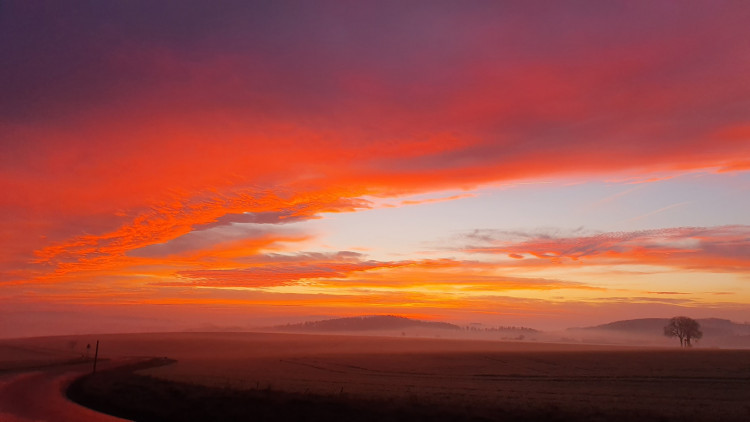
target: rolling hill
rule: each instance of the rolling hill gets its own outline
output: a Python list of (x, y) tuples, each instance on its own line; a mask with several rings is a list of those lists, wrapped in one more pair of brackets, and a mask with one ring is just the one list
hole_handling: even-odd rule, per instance
[(444, 322), (434, 322), (417, 320), (399, 316), (389, 315), (374, 315), (367, 316), (339, 318), (317, 321), (310, 321), (301, 323), (272, 327), (277, 330), (288, 331), (302, 331), (325, 332), (348, 331), (368, 331), (412, 329), (416, 328), (425, 329), (455, 330), (459, 330), (460, 326)]
[[(649, 342), (665, 342), (667, 338), (663, 337), (663, 328), (669, 323), (669, 318), (643, 318), (637, 319), (616, 321), (596, 326), (575, 328), (569, 328), (567, 332), (578, 335), (593, 337), (609, 336), (632, 340), (638, 338), (645, 339)], [(700, 325), (703, 336), (699, 343), (704, 346), (731, 347), (745, 348), (750, 347), (750, 324), (743, 324), (724, 319), (714, 318), (695, 319)]]
[[(603, 330), (624, 332), (636, 334), (647, 334), (662, 335), (664, 326), (669, 322), (669, 318), (642, 318), (644, 319), (623, 320), (590, 327), (574, 328), (569, 330)], [(740, 324), (725, 319), (711, 318), (695, 319), (700, 325), (705, 336), (717, 336), (750, 335), (750, 324)]]

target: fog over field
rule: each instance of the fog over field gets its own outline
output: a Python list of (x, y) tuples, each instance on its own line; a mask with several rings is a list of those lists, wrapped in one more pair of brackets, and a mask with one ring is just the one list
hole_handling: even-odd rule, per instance
[[(750, 395), (750, 350), (682, 349), (673, 346), (652, 348), (582, 344), (431, 338), (418, 338), (319, 334), (259, 333), (153, 333), (50, 337), (0, 341), (0, 381), (11, 387), (18, 381), (11, 375), (32, 367), (35, 372), (86, 353), (85, 345), (100, 341), (99, 357), (105, 369), (100, 377), (107, 377), (107, 363), (133, 361), (134, 357), (168, 357), (173, 363), (137, 371), (136, 375), (203, 388), (217, 388), (237, 391), (304, 395), (310, 400), (344, 400), (349, 403), (395, 402), (394, 412), (424, 411), (425, 406), (445, 413), (493, 420), (504, 411), (520, 420), (541, 416), (584, 417), (599, 414), (612, 416), (613, 420), (633, 420), (638, 417), (660, 417), (666, 420), (744, 420)], [(110, 391), (101, 386), (95, 391)], [(122, 395), (118, 400), (131, 400)]]

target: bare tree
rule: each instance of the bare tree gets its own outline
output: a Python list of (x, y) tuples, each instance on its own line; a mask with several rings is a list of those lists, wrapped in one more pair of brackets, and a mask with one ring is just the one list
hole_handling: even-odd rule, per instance
[(692, 345), (691, 341), (694, 339), (700, 339), (703, 334), (700, 328), (700, 324), (695, 320), (688, 317), (680, 316), (671, 318), (668, 324), (664, 328), (664, 335), (668, 337), (678, 337), (680, 340), (681, 347), (691, 347)]

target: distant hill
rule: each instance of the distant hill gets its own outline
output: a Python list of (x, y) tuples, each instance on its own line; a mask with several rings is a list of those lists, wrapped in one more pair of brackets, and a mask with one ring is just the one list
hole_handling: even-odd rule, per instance
[(341, 318), (306, 322), (273, 327), (274, 329), (286, 331), (314, 331), (318, 332), (333, 331), (364, 331), (387, 330), (400, 330), (408, 328), (412, 329), (419, 328), (453, 330), (459, 330), (460, 326), (444, 322), (434, 322), (417, 320), (399, 316), (387, 315), (375, 315), (368, 316)]
[[(588, 331), (601, 330), (631, 334), (650, 335), (661, 336), (663, 333), (663, 328), (669, 323), (669, 318), (642, 318), (644, 319), (622, 320), (591, 327), (573, 328), (567, 330), (572, 331)], [(704, 338), (717, 337), (745, 336), (750, 335), (750, 324), (740, 324), (725, 319), (711, 318), (695, 319), (699, 323), (704, 334)]]

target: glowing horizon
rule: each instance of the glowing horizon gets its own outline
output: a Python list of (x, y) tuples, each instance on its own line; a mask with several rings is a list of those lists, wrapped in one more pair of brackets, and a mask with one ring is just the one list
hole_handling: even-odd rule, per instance
[(540, 8), (529, 2), (472, 3), (428, 2), (302, 3), (182, 2), (179, 7), (153, 3), (36, 5), (18, 1), (0, 7), (0, 183), (0, 246), (0, 337), (92, 330), (182, 329), (212, 324), (250, 327), (322, 317), (385, 313), (454, 322), (556, 328), (631, 318), (686, 315), (747, 321), (750, 309), (750, 46), (750, 6), (735, 2), (675, 4), (671, 2), (560, 2)]

